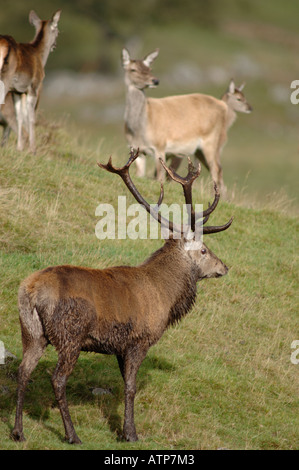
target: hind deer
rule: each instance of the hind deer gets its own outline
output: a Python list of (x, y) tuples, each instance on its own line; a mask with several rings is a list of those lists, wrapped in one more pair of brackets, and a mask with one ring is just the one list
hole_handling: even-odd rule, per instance
[[(137, 435), (134, 422), (134, 400), (136, 392), (136, 377), (138, 370), (150, 347), (160, 339), (167, 327), (180, 320), (192, 307), (196, 299), (197, 282), (207, 278), (219, 277), (227, 274), (228, 268), (204, 243), (189, 236), (193, 234), (197, 223), (203, 225), (203, 235), (227, 230), (233, 219), (222, 226), (205, 226), (209, 216), (216, 208), (220, 196), (216, 187), (214, 201), (202, 214), (195, 213), (192, 206), (190, 213), (191, 219), (187, 225), (188, 237), (185, 226), (170, 222), (162, 216), (158, 210), (153, 210), (136, 188), (130, 176), (129, 168), (139, 155), (132, 153), (126, 165), (121, 168), (113, 167), (111, 157), (107, 165), (99, 164), (102, 169), (120, 176), (136, 200), (163, 225), (167, 225), (172, 234), (177, 233), (179, 237), (170, 236), (163, 246), (137, 267), (121, 266), (103, 269), (95, 269), (65, 265), (50, 267), (32, 274), (21, 283), (18, 299), (23, 347), (23, 357), (18, 374), (18, 392), (15, 424), (12, 434), (14, 440), (24, 441), (22, 415), (25, 389), (31, 374), (48, 344), (52, 344), (58, 352), (58, 362), (52, 377), (52, 383), (65, 428), (65, 437), (71, 443), (80, 443), (71, 419), (66, 398), (66, 383), (82, 350), (116, 355), (125, 386), (125, 406), (123, 436), (127, 441), (137, 441)], [(192, 184), (199, 175), (201, 168), (195, 169), (190, 160), (187, 177), (182, 178), (162, 164), (171, 177), (183, 186), (186, 204), (192, 205)], [(162, 203), (164, 193), (162, 186), (158, 206)]]
[[(35, 113), (45, 73), (44, 69), (50, 52), (56, 47), (56, 40), (58, 33), (58, 23), (60, 18), (61, 10), (57, 10), (50, 20), (41, 20), (35, 12), (31, 11), (29, 15), (29, 22), (35, 27), (36, 33), (34, 39), (29, 43), (17, 43), (12, 36), (0, 35), (0, 78), (4, 85), (5, 92), (5, 96), (9, 96), (9, 101), (6, 107), (6, 113), (4, 108), (4, 122), (6, 121), (10, 127), (15, 127), (14, 120), (12, 102), (13, 97), (17, 126), (17, 150), (23, 150), (24, 146), (23, 126), (28, 118), (29, 144), (31, 152), (35, 152)], [(10, 92), (14, 93), (12, 97), (8, 95)], [(3, 137), (7, 139), (7, 132)]]
[[(181, 160), (178, 156), (194, 155), (201, 159), (210, 172), (213, 180), (222, 191), (224, 187), (222, 171), (220, 161), (220, 155), (227, 138), (227, 132), (236, 118), (236, 112), (249, 113), (253, 110), (242, 93), (243, 85), (237, 89), (232, 79), (227, 91), (220, 100), (205, 94), (192, 94), (172, 96), (161, 98), (146, 98), (145, 89), (156, 87), (160, 81), (151, 73), (151, 65), (158, 55), (158, 48), (141, 60), (132, 60), (128, 51), (125, 47), (122, 51), (122, 63), (125, 73), (126, 97), (125, 118), (125, 134), (130, 147), (139, 149), (146, 154), (154, 154), (156, 161), (156, 170), (158, 179), (163, 180), (164, 174), (159, 163), (160, 157), (164, 162), (167, 153), (176, 156), (172, 166), (176, 170)], [(143, 155), (136, 163), (138, 176), (145, 176), (145, 159)]]

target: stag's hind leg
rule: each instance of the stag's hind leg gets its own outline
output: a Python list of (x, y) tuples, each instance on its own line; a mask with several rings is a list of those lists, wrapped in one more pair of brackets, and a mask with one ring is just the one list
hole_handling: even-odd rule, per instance
[(22, 420), (24, 397), (26, 387), (31, 374), (35, 368), (47, 345), (47, 341), (43, 333), (41, 322), (35, 309), (31, 310), (29, 306), (25, 303), (20, 309), (20, 317), (22, 334), (23, 350), (23, 358), (18, 371), (18, 386), (15, 425), (12, 434), (12, 439), (19, 441), (24, 441), (23, 426)]
[(88, 335), (88, 331), (92, 331), (96, 316), (94, 309), (88, 302), (82, 299), (69, 299), (61, 299), (54, 308), (53, 315), (48, 325), (48, 333), (51, 343), (56, 349), (58, 353), (58, 361), (52, 377), (52, 383), (56, 399), (59, 407), (65, 430), (65, 439), (70, 443), (75, 443), (80, 444), (81, 442), (76, 433), (70, 415), (66, 395), (66, 385), (69, 375), (71, 374), (76, 363), (85, 340)]

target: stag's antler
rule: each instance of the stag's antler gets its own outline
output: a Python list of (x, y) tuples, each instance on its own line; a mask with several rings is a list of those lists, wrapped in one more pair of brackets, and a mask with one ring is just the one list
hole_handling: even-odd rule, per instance
[[(216, 184), (214, 184), (214, 188), (215, 194), (213, 203), (204, 211), (201, 213), (195, 213), (192, 203), (192, 185), (196, 178), (200, 175), (201, 169), (199, 162), (197, 170), (192, 163), (190, 158), (188, 156), (188, 173), (185, 178), (181, 177), (175, 173), (172, 169), (167, 167), (162, 159), (160, 157), (160, 161), (165, 170), (171, 178), (175, 181), (180, 183), (183, 187), (184, 194), (187, 207), (190, 207), (189, 214), (189, 225), (192, 231), (195, 232), (195, 225), (197, 220), (203, 217), (202, 226), (208, 221), (210, 215), (216, 208), (218, 204), (220, 198), (220, 194), (218, 188)], [(222, 226), (211, 226), (203, 227), (203, 234), (207, 234), (214, 233), (225, 230), (232, 224), (233, 218), (231, 218), (229, 222)]]
[(192, 185), (195, 179), (200, 175), (201, 168), (199, 163), (197, 170), (193, 165), (190, 158), (188, 156), (188, 173), (186, 177), (181, 177), (171, 169), (167, 167), (162, 159), (160, 157), (160, 162), (166, 171), (173, 180), (181, 184), (183, 188), (186, 204), (188, 209), (188, 224), (193, 232), (195, 231), (195, 223), (196, 215), (193, 207), (192, 200)]
[[(182, 177), (178, 175), (171, 169), (167, 167), (161, 158), (160, 161), (165, 170), (173, 180), (181, 184), (183, 188), (186, 203), (188, 208), (188, 225), (182, 224), (179, 226), (166, 219), (158, 212), (164, 196), (163, 184), (161, 183), (160, 195), (157, 205), (153, 209), (141, 195), (132, 181), (129, 173), (129, 169), (132, 163), (136, 160), (139, 155), (139, 149), (135, 153), (132, 149), (128, 162), (121, 168), (113, 167), (111, 157), (106, 165), (98, 163), (100, 167), (112, 173), (119, 174), (134, 197), (162, 226), (167, 227), (170, 231), (180, 233), (186, 233), (190, 227), (194, 233), (195, 229), (196, 221), (203, 217), (201, 224), (203, 226), (207, 221), (210, 215), (215, 209), (219, 201), (220, 195), (216, 183), (214, 186), (215, 195), (213, 203), (206, 210), (201, 213), (195, 213), (192, 202), (192, 185), (196, 178), (200, 175), (201, 170), (200, 163), (196, 170), (189, 157), (188, 160), (188, 173), (186, 177)], [(225, 225), (219, 226), (211, 226), (203, 227), (203, 234), (207, 234), (219, 232), (225, 230), (232, 224), (233, 217)]]
[(142, 196), (137, 189), (132, 181), (129, 173), (129, 169), (132, 163), (136, 160), (139, 155), (139, 149), (135, 153), (131, 149), (130, 157), (128, 161), (122, 168), (118, 168), (113, 166), (111, 156), (106, 166), (105, 164), (97, 163), (100, 167), (112, 173), (116, 173), (121, 177), (131, 193), (137, 201), (139, 203), (164, 227), (168, 228), (171, 232), (183, 233), (187, 230), (187, 226), (179, 226), (168, 220), (161, 215), (158, 211), (163, 199), (164, 195), (164, 191), (162, 182), (161, 185), (160, 194), (158, 202), (154, 208), (150, 206), (146, 200)]

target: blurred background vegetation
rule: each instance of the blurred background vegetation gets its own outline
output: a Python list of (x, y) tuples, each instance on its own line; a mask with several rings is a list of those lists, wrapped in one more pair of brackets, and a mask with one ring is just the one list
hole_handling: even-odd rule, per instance
[(270, 1), (250, 0), (144, 0), (140, 1), (106, 0), (1, 0), (0, 33), (13, 35), (17, 41), (26, 42), (33, 38), (33, 29), (28, 20), (28, 12), (34, 8), (42, 19), (48, 19), (56, 9), (61, 8), (60, 33), (55, 51), (50, 55), (46, 68), (47, 73), (40, 110), (46, 119), (55, 120), (65, 117), (67, 125), (89, 142), (90, 148), (104, 148), (106, 153), (121, 152), (127, 157), (127, 149), (123, 131), (123, 118), (125, 95), (120, 59), (121, 48), (126, 45), (134, 58), (141, 58), (155, 48), (160, 47), (160, 54), (153, 66), (153, 71), (160, 80), (160, 86), (146, 94), (156, 97), (179, 93), (201, 92), (220, 97), (227, 87), (230, 78), (234, 77), (237, 84), (246, 81), (245, 95), (255, 111), (250, 115), (240, 115), (229, 135), (229, 139), (222, 156), (225, 182), (231, 188), (236, 188), (251, 195), (251, 200), (272, 197), (273, 192), (281, 194), (281, 201), (298, 202), (298, 154), (299, 150), (298, 127), (299, 107), (290, 103), (291, 82), (299, 77), (299, 39), (298, 26), (299, 2), (292, 0), (274, 0)]

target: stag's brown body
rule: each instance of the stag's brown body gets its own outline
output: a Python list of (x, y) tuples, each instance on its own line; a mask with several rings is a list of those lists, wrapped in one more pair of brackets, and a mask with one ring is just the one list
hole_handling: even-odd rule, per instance
[[(31, 374), (47, 345), (51, 343), (58, 351), (58, 362), (52, 378), (53, 387), (65, 427), (66, 439), (72, 443), (80, 443), (73, 426), (69, 413), (66, 397), (66, 382), (77, 360), (81, 350), (116, 355), (125, 384), (125, 414), (123, 434), (126, 440), (133, 441), (137, 439), (134, 421), (134, 399), (136, 391), (136, 377), (138, 369), (150, 346), (157, 342), (167, 327), (178, 320), (190, 310), (196, 298), (197, 282), (204, 278), (221, 276), (227, 273), (227, 266), (201, 242), (171, 237), (164, 245), (144, 262), (136, 267), (124, 266), (114, 267), (101, 270), (66, 265), (50, 267), (32, 274), (21, 284), (19, 292), (19, 306), (23, 346), (23, 359), (19, 369), (16, 420), (12, 436), (17, 440), (23, 440), (22, 412), (25, 388)], [(123, 169), (115, 169), (110, 163), (103, 167), (109, 171), (119, 173), (140, 203), (141, 197), (129, 178), (128, 167), (137, 158), (137, 154), (132, 157)], [(191, 178), (181, 179), (182, 184), (189, 185), (185, 192), (191, 191), (192, 180), (198, 175), (193, 173)], [(231, 221), (223, 227), (205, 227), (208, 233), (224, 230), (230, 225)], [(210, 213), (217, 205), (213, 203), (205, 213)], [(147, 209), (147, 203), (142, 199), (142, 203)]]
[[(121, 266), (100, 270), (70, 266), (56, 266), (34, 273), (25, 280), (20, 287), (19, 302), (21, 310), (26, 302), (28, 306), (29, 323), (34, 308), (38, 314), (34, 318), (37, 327), (41, 327), (48, 341), (58, 348), (61, 346), (57, 340), (57, 328), (61, 330), (61, 316), (73, 331), (72, 348), (76, 342), (78, 349), (118, 355), (123, 354), (138, 341), (144, 341), (144, 346), (149, 347), (161, 337), (167, 326), (186, 314), (194, 302), (196, 294), (196, 282), (201, 278), (201, 274), (195, 264), (190, 262), (190, 257), (184, 249), (180, 240), (168, 240), (163, 247), (138, 267)], [(220, 271), (223, 263), (219, 263)]]

